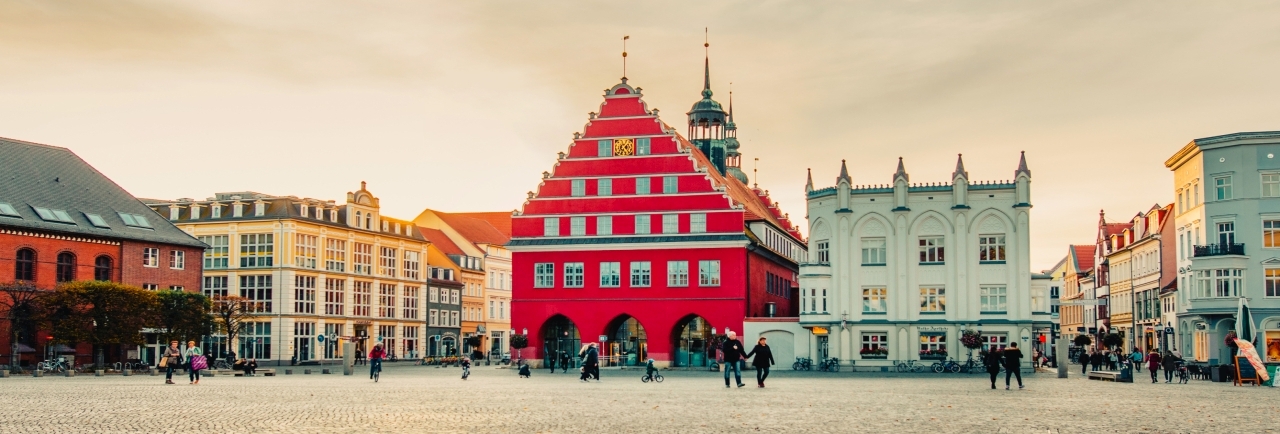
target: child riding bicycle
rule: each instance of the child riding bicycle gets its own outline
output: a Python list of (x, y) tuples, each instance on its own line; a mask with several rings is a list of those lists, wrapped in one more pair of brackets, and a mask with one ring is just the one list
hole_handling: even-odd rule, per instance
[(651, 358), (646, 361), (646, 378), (649, 380), (653, 380), (654, 376), (657, 372), (655, 365), (654, 367), (655, 360)]

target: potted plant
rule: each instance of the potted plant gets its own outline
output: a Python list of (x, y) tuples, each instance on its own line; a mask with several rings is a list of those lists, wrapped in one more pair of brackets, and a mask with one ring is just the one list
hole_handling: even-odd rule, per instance
[(517, 365), (519, 365), (523, 358), (523, 354), (522, 350), (528, 346), (528, 340), (527, 335), (516, 334), (512, 336), (511, 343), (512, 348), (516, 350), (517, 354)]
[(1103, 343), (1105, 347), (1114, 351), (1117, 348), (1121, 347), (1123, 344), (1123, 339), (1118, 334), (1114, 333), (1110, 333), (1103, 337)]
[(969, 350), (969, 358), (972, 359), (972, 351), (982, 348), (982, 341), (980, 333), (976, 330), (969, 329), (964, 331), (961, 336), (960, 341), (965, 348)]
[(870, 348), (862, 348), (859, 353), (863, 359), (886, 359), (888, 352), (887, 348), (883, 347), (874, 347)]

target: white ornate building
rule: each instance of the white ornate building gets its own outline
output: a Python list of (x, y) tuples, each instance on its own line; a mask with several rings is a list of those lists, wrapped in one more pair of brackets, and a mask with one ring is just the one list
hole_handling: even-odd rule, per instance
[(1048, 284), (1032, 286), (1029, 259), (1030, 172), (1023, 157), (1012, 181), (971, 182), (960, 160), (950, 183), (911, 184), (901, 159), (891, 185), (854, 185), (843, 162), (835, 187), (814, 190), (811, 177), (806, 188), (810, 229), (808, 263), (802, 264), (800, 277), (801, 307), (798, 323), (753, 324), (746, 330), (772, 336), (787, 332), (794, 334), (795, 354), (819, 360), (833, 357), (859, 370), (877, 370), (905, 360), (951, 357), (964, 361), (966, 353), (959, 341), (963, 329), (979, 329), (987, 343), (1004, 346), (1017, 341), (1020, 347), (1031, 348), (1037, 330), (1051, 327)]

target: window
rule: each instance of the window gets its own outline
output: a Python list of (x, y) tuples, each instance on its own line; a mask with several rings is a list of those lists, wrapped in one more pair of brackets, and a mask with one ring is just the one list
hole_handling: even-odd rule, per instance
[(273, 265), (273, 234), (242, 234), (240, 237), (240, 267), (269, 267)]
[(981, 286), (980, 291), (981, 311), (985, 313), (1004, 313), (1007, 309), (1007, 287), (1003, 286)]
[[(416, 286), (408, 286), (406, 285), (403, 290), (403, 300), (402, 304), (403, 308), (403, 318), (415, 320), (419, 318), (419, 299), (420, 287)], [(411, 329), (406, 329), (407, 331)]]
[(109, 229), (110, 227), (105, 221), (99, 214), (88, 213), (84, 213), (85, 216), (93, 226), (101, 228), (105, 228)]
[(200, 236), (199, 240), (209, 246), (203, 253), (204, 269), (224, 269), (228, 267), (229, 255), (229, 236), (225, 235), (216, 235), (212, 236)]
[(380, 325), (378, 328), (378, 336), (381, 338), (385, 348), (389, 355), (395, 355), (397, 346), (396, 339), (396, 325)]
[(600, 262), (600, 287), (620, 287), (620, 262)]
[(570, 236), (580, 236), (585, 235), (586, 231), (586, 217), (570, 217), (570, 221), (571, 225), (570, 230)]
[(369, 243), (353, 243), (353, 272), (356, 274), (367, 275), (371, 275), (373, 262), (372, 251), (373, 246)]
[(1265, 173), (1261, 175), (1261, 197), (1280, 197), (1280, 173)]
[(359, 316), (366, 317), (371, 316), (372, 294), (372, 282), (366, 281), (354, 281), (352, 292), (353, 294), (353, 303), (354, 307), (353, 316)]
[(142, 289), (151, 291), (155, 291), (159, 289), (157, 284), (149, 283), (145, 283), (143, 284), (142, 285)]
[(459, 318), (460, 312), (458, 311), (451, 311), (450, 314), (451, 321), (450, 325), (454, 327), (456, 327), (460, 325)]
[(668, 271), (668, 287), (681, 287), (688, 286), (688, 263), (685, 261), (668, 261), (667, 265)]
[(1263, 220), (1263, 246), (1269, 248), (1280, 248), (1280, 220)]
[(1006, 260), (1005, 251), (1005, 235), (979, 235), (979, 260), (982, 262), (1003, 262)]
[(420, 280), (421, 277), (420, 272), (420, 252), (404, 251), (404, 263), (403, 278), (410, 280)]
[(1231, 176), (1222, 176), (1214, 178), (1215, 191), (1216, 195), (1216, 200), (1228, 200), (1233, 198), (1232, 183)]
[(710, 287), (720, 286), (721, 282), (720, 273), (720, 261), (716, 260), (703, 260), (699, 262), (699, 286)]
[(945, 289), (938, 287), (922, 287), (920, 290), (920, 312), (945, 312)]
[(438, 326), (438, 311), (435, 309), (429, 309), (428, 318), (428, 326)]
[(674, 176), (663, 176), (663, 194), (673, 194), (678, 192), (678, 177)]
[(76, 261), (75, 255), (69, 252), (62, 252), (57, 255), (56, 260), (56, 281), (59, 283), (75, 281)]
[(252, 307), (250, 311), (267, 313), (272, 312), (273, 293), (272, 282), (272, 275), (241, 275), (240, 280), (239, 295), (249, 301)]
[[(153, 228), (147, 219), (147, 218), (141, 215), (118, 212), (118, 214), (124, 223), (128, 226), (140, 228)], [(44, 215), (40, 216), (44, 219)]]
[(870, 355), (887, 355), (888, 349), (888, 333), (872, 332), (871, 333), (863, 332), (861, 338), (862, 346), (860, 352), (863, 356)]
[(346, 240), (326, 239), (326, 246), (325, 269), (328, 271), (345, 272), (346, 258)]
[(612, 179), (607, 178), (603, 178), (597, 180), (597, 196), (612, 196)]
[(690, 233), (706, 233), (706, 218), (707, 217), (705, 213), (695, 213), (690, 215)]
[(315, 314), (316, 285), (316, 277), (312, 276), (295, 276), (295, 313), (306, 314)]
[(173, 250), (170, 255), (169, 262), (169, 268), (172, 269), (180, 270), (184, 269), (185, 265), (185, 251)]
[(396, 284), (381, 283), (379, 286), (378, 308), (379, 306), (378, 316), (382, 318), (395, 318), (397, 289)]
[(1268, 268), (1264, 270), (1265, 290), (1266, 297), (1280, 297), (1280, 268)]
[(1243, 269), (1211, 269), (1209, 270), (1193, 270), (1195, 281), (1194, 286), (1195, 290), (1194, 295), (1201, 298), (1239, 297), (1243, 288)]
[(549, 237), (555, 237), (560, 235), (559, 224), (559, 217), (548, 217), (544, 219), (544, 236)]
[(496, 317), (495, 316), (495, 302), (491, 300), (488, 303), (489, 318), (498, 318)]
[(249, 322), (244, 324), (240, 348), (239, 357), (247, 359), (271, 359), (271, 337), (272, 335), (270, 322)]
[(313, 269), (317, 269), (318, 243), (318, 238), (316, 235), (300, 234), (296, 234), (295, 241), (295, 266), (303, 268)]
[(678, 218), (678, 214), (662, 214), (662, 233), (667, 234), (674, 234), (679, 232)]
[(926, 357), (941, 358), (945, 358), (947, 354), (946, 335), (942, 334), (922, 333), (920, 336), (919, 354), (922, 359)]
[(987, 352), (994, 350), (1002, 350), (1008, 346), (1008, 335), (1003, 333), (982, 333), (980, 337), (982, 344), (982, 351)]
[(1234, 236), (1234, 222), (1224, 222), (1216, 224), (1218, 235), (1218, 242), (1221, 244), (1234, 244), (1235, 241)]
[(635, 215), (635, 234), (651, 234), (650, 219), (651, 215)]
[(228, 296), (228, 286), (229, 278), (226, 276), (205, 276), (203, 279), (202, 292), (206, 297), (213, 298), (225, 297)]
[(324, 313), (327, 315), (345, 315), (344, 305), (345, 299), (345, 279), (339, 278), (325, 278), (325, 309)]
[(159, 249), (155, 248), (143, 248), (143, 266), (151, 268), (159, 268)]
[(499, 318), (503, 318), (503, 319), (507, 318), (506, 313), (505, 305), (505, 301), (500, 301), (499, 304)]
[(596, 221), (596, 235), (612, 235), (612, 226), (613, 216), (597, 216)]
[(938, 264), (944, 262), (944, 237), (938, 236), (933, 237), (919, 237), (919, 250), (920, 258), (919, 260), (921, 264)]
[(555, 275), (553, 263), (535, 263), (535, 277), (534, 288), (550, 288), (554, 287)]
[(630, 287), (649, 287), (651, 284), (651, 263), (647, 261), (630, 262)]
[(1209, 345), (1210, 339), (1208, 331), (1204, 330), (1196, 330), (1193, 337), (1194, 343), (1194, 347), (1193, 354), (1196, 361), (1201, 362), (1207, 362), (1209, 358)]
[(396, 275), (396, 269), (398, 260), (397, 249), (390, 247), (380, 247), (379, 268), (379, 273), (381, 276), (394, 278)]
[(651, 155), (651, 149), (650, 138), (638, 138), (636, 141), (636, 155)]
[(459, 305), (460, 303), (460, 290), (456, 289), (450, 290), (450, 304)]
[(602, 157), (607, 157), (612, 156), (612, 145), (611, 140), (599, 140), (597, 143), (598, 147), (597, 151), (597, 156)]
[(111, 258), (105, 255), (101, 255), (95, 258), (95, 262), (94, 279), (100, 281), (111, 281), (113, 272), (113, 262)]
[(584, 282), (584, 263), (578, 262), (572, 263), (564, 263), (564, 286), (567, 287), (579, 288), (583, 286)]
[(571, 181), (571, 197), (581, 197), (585, 196), (585, 180), (581, 179), (575, 179)]
[(873, 288), (865, 288), (862, 290), (863, 308), (863, 313), (882, 313), (887, 312), (887, 288), (879, 287)]
[(636, 187), (635, 195), (646, 195), (650, 194), (650, 178), (646, 177), (641, 177), (635, 179)]
[(20, 214), (16, 210), (10, 203), (4, 202), (0, 202), (0, 215), (10, 217), (14, 217), (21, 218)]
[[(886, 264), (887, 253), (886, 248), (886, 242), (885, 238), (862, 238), (862, 265), (882, 265)], [(821, 258), (823, 254), (823, 250), (819, 250)]]

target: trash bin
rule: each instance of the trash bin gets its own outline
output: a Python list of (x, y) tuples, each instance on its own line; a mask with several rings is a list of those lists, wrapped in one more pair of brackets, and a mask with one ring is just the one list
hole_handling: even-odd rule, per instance
[(1120, 371), (1120, 375), (1116, 382), (1121, 382), (1132, 383), (1134, 380), (1133, 375), (1133, 371), (1131, 366), (1126, 364), (1121, 366)]

